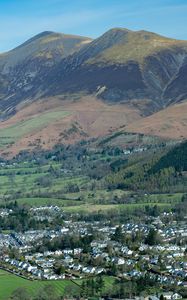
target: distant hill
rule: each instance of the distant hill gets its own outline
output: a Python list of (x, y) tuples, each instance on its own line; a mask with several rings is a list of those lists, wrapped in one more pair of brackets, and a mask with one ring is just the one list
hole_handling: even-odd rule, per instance
[(145, 114), (149, 114), (159, 110), (170, 104), (184, 99), (186, 91), (185, 78), (186, 74), (185, 70), (187, 57), (187, 42), (173, 39), (166, 38), (154, 33), (143, 31), (134, 31), (118, 28), (110, 30), (97, 39), (93, 40), (83, 37), (67, 35), (50, 32), (44, 32), (32, 38), (15, 49), (0, 56), (0, 80), (3, 84), (0, 90), (1, 98), (1, 107), (2, 114), (6, 112), (10, 113), (14, 112), (16, 105), (23, 101), (29, 101), (43, 97), (54, 96), (66, 93), (80, 93), (93, 94), (111, 103), (126, 102), (138, 107)]

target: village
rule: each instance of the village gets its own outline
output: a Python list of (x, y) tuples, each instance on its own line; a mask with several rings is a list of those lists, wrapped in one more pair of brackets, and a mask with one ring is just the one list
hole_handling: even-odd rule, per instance
[[(99, 275), (113, 276), (130, 280), (135, 280), (144, 277), (151, 279), (165, 287), (166, 292), (170, 292), (170, 287), (177, 286), (175, 287), (187, 288), (187, 249), (186, 245), (187, 231), (187, 226), (186, 222), (176, 222), (172, 213), (164, 213), (156, 217), (148, 217), (145, 223), (138, 223), (132, 222), (121, 224), (114, 224), (110, 221), (74, 221), (73, 217), (68, 220), (64, 220), (63, 226), (57, 229), (31, 230), (24, 232), (12, 232), (0, 234), (0, 267), (5, 270), (28, 279), (36, 280), (46, 280), (83, 279)], [(38, 207), (29, 209), (35, 218), (52, 218), (58, 214), (63, 217), (65, 213), (57, 206), (46, 207)], [(167, 299), (178, 299), (182, 298), (178, 293), (169, 293)], [(11, 214), (11, 210), (4, 210), (0, 211), (1, 217)], [(79, 241), (76, 246), (76, 242), (81, 240), (84, 242), (81, 248)], [(168, 223), (168, 219), (172, 220)]]

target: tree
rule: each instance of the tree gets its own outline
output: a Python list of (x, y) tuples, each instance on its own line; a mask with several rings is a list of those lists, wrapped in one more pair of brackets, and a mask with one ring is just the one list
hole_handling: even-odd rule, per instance
[(98, 276), (96, 279), (95, 288), (96, 286), (96, 292), (97, 290), (100, 294), (101, 293), (105, 285), (105, 283), (102, 276)]
[(56, 263), (54, 267), (54, 272), (58, 275), (64, 274), (65, 272), (65, 268), (62, 264)]
[(119, 241), (117, 242), (121, 242), (123, 238), (123, 235), (121, 226), (120, 226), (116, 228), (114, 236), (114, 240)]
[(160, 243), (161, 239), (159, 233), (158, 235), (158, 231), (154, 230), (156, 229), (151, 228), (145, 241), (147, 244), (153, 246), (151, 245), (155, 245), (159, 243)]

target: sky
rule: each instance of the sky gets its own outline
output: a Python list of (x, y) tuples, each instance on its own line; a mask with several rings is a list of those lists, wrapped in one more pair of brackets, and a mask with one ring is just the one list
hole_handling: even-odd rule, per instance
[(0, 52), (7, 51), (17, 46), (33, 36), (43, 31), (52, 31), (85, 36), (96, 38), (108, 30), (115, 27), (121, 27), (133, 30), (140, 30), (142, 29), (154, 32), (170, 37), (187, 40), (187, 0), (0, 0)]

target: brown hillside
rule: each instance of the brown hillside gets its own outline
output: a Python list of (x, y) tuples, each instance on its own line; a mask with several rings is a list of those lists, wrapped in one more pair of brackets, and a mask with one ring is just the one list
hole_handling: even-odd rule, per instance
[(84, 139), (95, 137), (100, 137), (117, 130), (122, 126), (123, 126), (141, 118), (139, 111), (127, 105), (122, 104), (110, 105), (101, 101), (94, 97), (86, 96), (77, 101), (70, 99), (63, 101), (58, 98), (59, 97), (41, 100), (21, 109), (10, 119), (0, 124), (0, 140), (2, 134), (11, 128), (17, 126), (22, 122), (29, 122), (34, 119), (38, 121), (43, 115), (62, 111), (62, 113), (67, 111), (67, 115), (62, 117), (57, 117), (41, 127), (34, 128), (30, 128), (29, 132), (20, 136), (13, 144), (7, 145), (6, 149), (2, 148), (0, 153), (6, 153), (13, 154), (17, 153), (21, 150), (27, 149), (31, 150), (37, 147), (48, 149), (58, 143), (72, 143)]
[(182, 102), (184, 103), (177, 104), (169, 107), (161, 111), (150, 116), (137, 121), (127, 126), (126, 131), (133, 132), (142, 133), (150, 135), (154, 135), (167, 138), (176, 139), (187, 139), (187, 102)]

